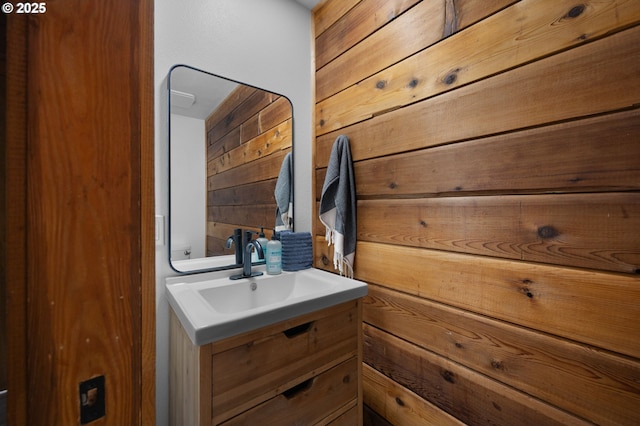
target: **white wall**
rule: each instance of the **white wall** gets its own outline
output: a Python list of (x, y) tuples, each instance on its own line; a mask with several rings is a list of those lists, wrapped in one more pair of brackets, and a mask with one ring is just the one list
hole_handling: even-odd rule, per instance
[[(312, 61), (311, 12), (292, 0), (193, 0), (189, 1), (155, 0), (155, 40), (154, 44), (155, 80), (155, 120), (156, 214), (168, 216), (167, 96), (166, 91), (166, 78), (170, 67), (176, 64), (185, 64), (282, 94), (292, 101), (294, 110), (295, 226), (298, 231), (310, 231), (312, 205), (311, 192), (312, 84), (313, 67)], [(157, 426), (166, 425), (168, 416), (168, 320), (169, 310), (164, 291), (166, 277), (176, 275), (168, 264), (167, 246), (159, 246), (156, 251), (156, 340), (156, 402)]]
[[(203, 153), (205, 149), (205, 120), (171, 114), (171, 140), (175, 142), (171, 144), (172, 203), (174, 207), (171, 220), (172, 226), (170, 240), (173, 248), (180, 247), (191, 247), (191, 259), (206, 257), (206, 159)], [(179, 147), (174, 143), (178, 141)]]

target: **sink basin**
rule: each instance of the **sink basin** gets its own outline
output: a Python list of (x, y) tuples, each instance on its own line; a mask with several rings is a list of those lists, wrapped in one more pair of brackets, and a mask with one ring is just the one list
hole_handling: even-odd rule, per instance
[(226, 276), (209, 279), (205, 273), (198, 281), (198, 276), (191, 276), (182, 281), (178, 277), (167, 279), (167, 294), (170, 304), (190, 338), (195, 345), (202, 345), (318, 310), (365, 296), (368, 292), (366, 283), (317, 269), (308, 269), (295, 272), (283, 272), (279, 275), (266, 275), (233, 281)]
[(293, 299), (324, 292), (332, 287), (333, 283), (328, 280), (309, 279), (308, 274), (288, 274), (234, 282), (229, 280), (221, 285), (202, 289), (198, 292), (217, 313), (235, 313), (249, 310), (278, 303), (288, 299)]

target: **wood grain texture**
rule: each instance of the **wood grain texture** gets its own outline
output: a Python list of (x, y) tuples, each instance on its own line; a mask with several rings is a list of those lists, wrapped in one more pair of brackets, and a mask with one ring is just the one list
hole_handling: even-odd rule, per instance
[[(195, 425), (206, 424), (204, 419), (208, 419), (209, 415), (203, 418), (200, 408), (201, 394), (208, 386), (200, 386), (200, 370), (194, 371), (193, 367), (204, 365), (201, 361), (200, 349), (192, 344), (174, 312), (170, 310), (169, 326), (171, 339), (169, 347), (169, 424), (173, 426), (184, 425)], [(205, 352), (202, 356), (207, 357)]]
[(258, 181), (277, 178), (280, 167), (284, 158), (289, 150), (279, 151), (269, 156), (256, 160), (249, 164), (244, 164), (240, 166), (215, 175), (207, 177), (207, 190), (213, 190), (232, 187), (238, 185), (242, 185)]
[[(638, 279), (633, 276), (547, 266), (531, 263), (509, 261), (486, 257), (467, 256), (446, 252), (415, 249), (408, 250), (392, 246), (358, 242), (356, 261), (364, 270), (355, 273), (358, 278), (456, 307), (582, 342), (635, 357), (640, 356), (640, 347), (636, 338), (635, 324), (640, 313), (635, 303)], [(376, 266), (366, 259), (377, 259), (379, 255), (388, 260)], [(581, 321), (570, 321), (577, 317)], [(597, 304), (605, 299), (607, 303)]]
[[(408, 197), (442, 195), (464, 195), (470, 193), (515, 193), (638, 190), (640, 183), (640, 167), (634, 159), (640, 156), (640, 145), (636, 142), (640, 136), (640, 109), (579, 120), (436, 147), (426, 147), (416, 151), (383, 156), (395, 145), (364, 138), (358, 132), (349, 134), (359, 198), (374, 197)], [(318, 186), (324, 181), (331, 145), (324, 138), (317, 150)], [(321, 194), (321, 186), (316, 188), (316, 193)]]
[[(421, 117), (422, 124), (435, 130), (442, 127), (439, 123), (447, 123), (447, 117), (465, 117), (465, 126), (456, 130), (464, 132), (461, 138), (495, 133), (483, 128), (496, 125), (490, 114), (504, 115), (500, 123), (505, 131), (555, 120), (563, 120), (630, 107), (638, 102), (637, 80), (632, 77), (638, 73), (637, 48), (630, 47), (640, 31), (632, 29), (512, 70), (505, 77), (493, 78), (451, 92), (452, 87), (485, 78), (505, 67), (510, 68), (527, 62), (516, 54), (521, 51), (513, 47), (511, 59), (519, 62), (505, 64), (496, 59), (495, 69), (487, 70), (464, 81), (457, 71), (455, 79), (446, 76), (452, 70), (477, 69), (449, 62), (440, 66), (434, 65), (435, 59), (423, 64), (408, 65), (403, 61), (397, 66), (406, 68), (404, 76), (401, 69), (390, 68), (385, 75), (376, 75), (324, 101), (319, 102), (316, 107), (316, 133), (320, 135), (373, 117), (426, 98), (432, 99), (415, 105), (409, 114), (405, 112), (397, 114), (409, 115), (416, 114)], [(567, 77), (562, 79), (549, 79), (548, 70)], [(451, 61), (451, 56), (447, 49), (440, 54), (444, 61)], [(468, 109), (482, 110), (483, 114), (469, 114)], [(583, 82), (587, 79), (593, 82), (592, 86), (584, 87)], [(530, 124), (516, 123), (520, 120), (528, 120)], [(443, 69), (437, 77), (434, 69)], [(559, 104), (563, 105), (563, 109), (553, 108)], [(444, 105), (448, 106), (446, 110), (439, 110)], [(422, 75), (415, 69), (424, 70)], [(389, 74), (395, 71), (399, 76)], [(553, 98), (547, 95), (554, 92)], [(505, 98), (504, 93), (512, 94)]]
[(269, 179), (271, 180), (260, 181), (243, 185), (211, 191), (207, 193), (207, 204), (210, 206), (218, 205), (225, 206), (239, 206), (253, 204), (275, 204), (274, 193), (276, 183), (276, 179)]
[(371, 326), (364, 325), (364, 362), (431, 403), (437, 406), (468, 425), (494, 424), (499, 425), (534, 424), (539, 425), (585, 425), (589, 423), (532, 397), (515, 389), (503, 385), (432, 352), (424, 350), (406, 341), (397, 338)]
[(517, 327), (513, 325), (427, 301), (395, 291), (375, 286), (369, 286), (369, 296), (365, 299), (364, 319), (367, 323), (382, 328), (399, 337), (441, 354), (454, 361), (549, 403), (579, 416), (596, 424), (632, 424), (640, 415), (640, 370), (634, 362), (629, 359), (548, 335)]
[(362, 0), (321, 0), (314, 8), (313, 12), (314, 16), (314, 29), (316, 36), (323, 33), (328, 28), (332, 25), (353, 7)]
[[(177, 317), (171, 312), (170, 335), (170, 425), (254, 424), (290, 422), (297, 424), (361, 424), (360, 372), (362, 339), (359, 332), (362, 321), (362, 301), (355, 300), (317, 311), (201, 346), (194, 345), (183, 330)], [(295, 326), (301, 329), (290, 333)]]
[(138, 18), (140, 30), (138, 56), (139, 65), (140, 155), (140, 209), (141, 231), (140, 235), (141, 255), (141, 381), (141, 414), (140, 425), (156, 424), (156, 315), (155, 224), (155, 178), (154, 165), (155, 161), (154, 148), (155, 141), (154, 134), (154, 93), (153, 46), (154, 40), (153, 9), (154, 5), (151, 0), (139, 1)]
[(328, 413), (338, 410), (344, 412), (352, 407), (357, 393), (357, 377), (358, 361), (355, 357), (315, 376), (312, 380), (303, 386), (301, 390), (290, 396), (284, 393), (277, 396), (223, 423), (224, 426), (238, 425), (257, 424), (278, 426), (288, 424), (322, 424)]
[(229, 150), (222, 155), (207, 162), (207, 175), (211, 176), (251, 162), (270, 155), (279, 151), (290, 149), (292, 145), (292, 120), (287, 120), (279, 125), (260, 134), (246, 141), (236, 148)]
[[(49, 5), (46, 13), (34, 18), (29, 29), (29, 73), (28, 252), (28, 366), (29, 424), (73, 424), (78, 422), (80, 409), (78, 387), (80, 382), (99, 375), (105, 375), (106, 417), (100, 421), (116, 424), (141, 424), (142, 341), (141, 295), (142, 253), (142, 186), (141, 157), (149, 159), (150, 140), (140, 140), (151, 135), (141, 131), (142, 114), (139, 108), (142, 103), (141, 80), (146, 78), (138, 56), (141, 43), (140, 14), (145, 8), (138, 2), (111, 4), (66, 0)], [(144, 377), (148, 381), (151, 371), (147, 369)]]
[[(250, 344), (240, 346), (223, 351), (216, 350), (211, 361), (213, 382), (213, 404), (214, 422), (230, 417), (277, 395), (288, 388), (311, 378), (320, 371), (324, 371), (344, 361), (357, 355), (357, 335), (359, 328), (357, 307), (350, 310), (315, 319), (311, 324), (308, 331), (294, 336), (287, 336), (281, 331), (271, 335), (266, 334)], [(256, 364), (260, 366), (260, 374), (256, 374)], [(281, 348), (288, 348), (284, 353)]]
[[(207, 228), (227, 228), (232, 224), (242, 229), (274, 226), (276, 207), (274, 191), (276, 181), (284, 156), (291, 151), (293, 140), (293, 113), (290, 101), (282, 96), (240, 84), (206, 120), (207, 138)], [(234, 253), (225, 249), (226, 237), (207, 232), (206, 249), (207, 256)]]
[[(444, 29), (444, 23), (445, 9), (443, 0), (422, 2), (416, 6), (393, 20), (340, 56), (316, 72), (316, 102), (323, 100), (347, 87), (370, 76), (372, 70), (381, 70), (398, 61), (402, 60), (416, 51), (434, 43), (441, 39)], [(324, 120), (331, 116), (316, 108), (316, 119)]]
[[(570, 266), (635, 273), (640, 269), (640, 249), (637, 238), (640, 227), (640, 193), (625, 193), (464, 197), (388, 200), (367, 200), (358, 202), (358, 240), (402, 245)], [(404, 212), (400, 218), (395, 215), (398, 210)], [(389, 222), (393, 216), (393, 227)]]
[(277, 95), (245, 85), (239, 85), (225, 99), (205, 120), (205, 128), (208, 135), (212, 135), (214, 141), (228, 133), (233, 129), (238, 128), (246, 121), (273, 102)]
[[(637, 305), (638, 279), (634, 276), (558, 267), (421, 249), (410, 249), (393, 245), (359, 242), (356, 251), (356, 278), (372, 284), (377, 284), (436, 302), (559, 336), (637, 358), (640, 354), (636, 324), (640, 314)], [(314, 267), (333, 271), (332, 248), (328, 247), (323, 237), (316, 237)]]
[(360, 2), (330, 27), (316, 37), (315, 48), (317, 53), (315, 63), (316, 69), (322, 68), (326, 64), (352, 47), (362, 39), (368, 36), (394, 19), (416, 4), (419, 0), (365, 0)]
[(26, 169), (27, 165), (28, 117), (27, 92), (28, 48), (27, 42), (28, 26), (27, 17), (14, 15), (6, 21), (6, 77), (5, 81), (6, 97), (5, 133), (2, 135), (3, 147), (2, 183), (4, 196), (1, 216), (3, 231), (0, 269), (6, 310), (3, 318), (2, 333), (6, 333), (6, 363), (4, 367), (6, 376), (5, 389), (10, 389), (12, 396), (7, 400), (6, 418), (7, 424), (17, 425), (27, 424), (28, 415), (27, 346), (27, 311), (28, 307), (27, 278), (28, 251), (27, 247), (27, 182)]
[[(365, 398), (412, 392), (468, 424), (632, 424), (637, 416), (637, 382), (640, 354), (637, 309), (640, 255), (638, 196), (639, 82), (640, 3), (629, 1), (522, 0), (517, 2), (421, 1), (388, 22), (357, 14), (375, 1), (363, 0), (351, 9), (339, 9), (333, 1), (323, 3), (334, 11), (334, 25), (317, 38), (337, 37), (332, 48), (316, 42), (318, 63), (327, 63), (316, 71), (316, 136), (314, 148), (314, 198), (318, 203), (331, 147), (339, 134), (349, 136), (356, 177), (358, 215), (355, 278), (380, 286), (374, 303), (367, 306), (371, 351), (376, 361), (369, 364), (383, 378), (365, 392)], [(420, 47), (385, 49), (422, 27), (408, 17), (428, 8), (443, 8), (442, 36)], [(333, 248), (326, 245), (323, 226), (315, 219), (314, 266), (333, 272)], [(410, 410), (387, 411), (377, 406), (378, 414), (367, 416), (375, 423), (412, 424)]]
[(244, 228), (259, 228), (266, 223), (273, 223), (275, 220), (275, 204), (270, 205), (234, 206), (216, 206), (209, 209), (209, 214), (207, 217), (208, 223), (221, 223), (241, 225)]
[[(451, 0), (441, 0), (425, 2), (385, 1), (383, 7), (374, 0), (361, 2), (324, 34), (317, 39), (316, 48), (317, 73), (316, 84), (316, 101), (323, 100), (349, 87), (435, 43), (501, 9), (514, 0), (503, 0), (488, 2), (478, 2), (471, 0), (455, 1), (455, 7), (451, 7)], [(332, 62), (325, 63), (332, 55), (336, 58)], [(331, 49), (325, 59), (324, 49)], [(336, 45), (336, 39), (341, 41)]]
[(381, 415), (392, 424), (431, 425), (445, 426), (450, 425), (463, 425), (464, 423), (444, 412), (427, 401), (389, 378), (365, 363), (363, 369), (363, 382), (366, 397), (365, 404)]

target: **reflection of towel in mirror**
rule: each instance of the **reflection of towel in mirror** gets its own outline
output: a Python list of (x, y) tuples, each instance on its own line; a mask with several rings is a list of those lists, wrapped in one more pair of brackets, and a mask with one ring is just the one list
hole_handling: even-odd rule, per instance
[(293, 227), (293, 189), (292, 185), (293, 181), (292, 156), (290, 152), (288, 152), (283, 160), (276, 184), (274, 193), (277, 206), (276, 213), (276, 231), (291, 230)]
[(320, 207), (320, 220), (326, 227), (326, 238), (329, 244), (334, 244), (334, 267), (339, 269), (341, 275), (353, 276), (353, 265), (355, 256), (356, 240), (356, 198), (355, 181), (349, 143), (349, 139), (343, 135), (339, 135), (332, 148), (322, 192)]

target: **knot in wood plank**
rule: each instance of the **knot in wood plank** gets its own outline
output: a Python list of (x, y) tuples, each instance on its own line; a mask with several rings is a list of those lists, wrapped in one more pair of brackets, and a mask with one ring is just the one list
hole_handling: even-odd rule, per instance
[(586, 7), (584, 4), (580, 4), (571, 8), (567, 14), (566, 13), (565, 18), (573, 19), (579, 16), (585, 11)]
[(445, 380), (450, 383), (455, 384), (455, 374), (452, 372), (448, 370), (445, 370), (441, 372), (441, 375), (444, 379)]
[(491, 366), (496, 369), (500, 370), (504, 370), (504, 365), (502, 361), (494, 360), (491, 361)]
[(457, 76), (460, 71), (460, 68), (456, 68), (448, 73), (443, 79), (443, 81), (446, 85), (450, 85), (454, 84), (457, 80)]
[(548, 225), (544, 225), (546, 226), (539, 227), (537, 231), (538, 236), (543, 239), (550, 239), (558, 236), (559, 234), (558, 230), (554, 228), (555, 227)]

